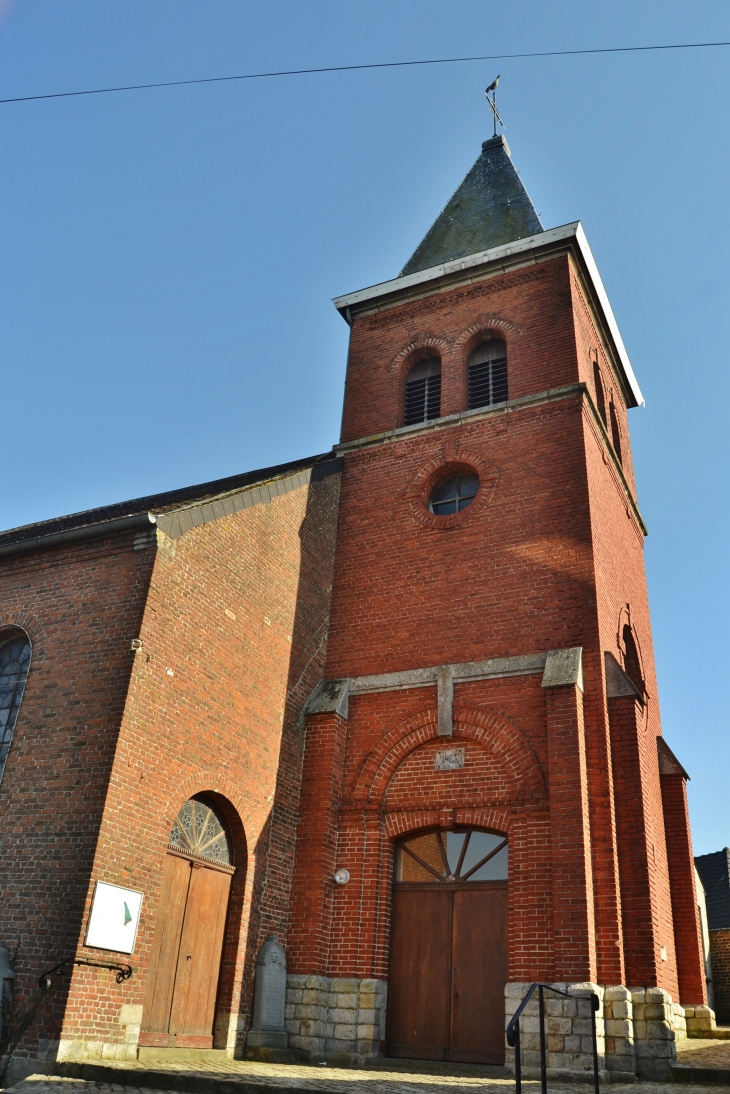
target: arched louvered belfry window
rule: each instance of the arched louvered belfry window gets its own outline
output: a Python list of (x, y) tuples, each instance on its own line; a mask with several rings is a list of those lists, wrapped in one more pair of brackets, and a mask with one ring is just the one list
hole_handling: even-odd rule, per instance
[(508, 399), (507, 352), (506, 343), (498, 338), (479, 344), (469, 357), (468, 368), (468, 409), (484, 407), (503, 402)]
[(410, 370), (406, 383), (404, 425), (411, 425), (440, 417), (441, 393), (441, 361), (437, 356), (417, 362)]
[(624, 647), (624, 669), (626, 673), (639, 692), (643, 695), (645, 689), (639, 654), (631, 626), (628, 623), (624, 625), (622, 635)]
[(0, 781), (3, 775), (30, 665), (31, 653), (30, 641), (25, 633), (16, 629), (0, 633)]
[(601, 372), (598, 362), (594, 361), (593, 365), (595, 390), (596, 394), (596, 405), (600, 416), (605, 427), (608, 428), (605, 393), (603, 383)]
[(613, 448), (620, 463), (622, 462), (621, 439), (618, 419), (613, 401), (611, 400), (609, 409), (610, 413), (610, 419)]

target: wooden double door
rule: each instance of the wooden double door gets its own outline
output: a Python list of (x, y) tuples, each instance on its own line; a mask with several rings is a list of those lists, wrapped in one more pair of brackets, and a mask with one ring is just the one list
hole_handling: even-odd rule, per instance
[(140, 1040), (140, 1046), (203, 1048), (212, 1048), (214, 1018), (229, 895), (233, 869), (230, 865), (200, 861), (174, 851), (168, 851), (165, 857), (161, 903), (151, 959)]
[(504, 1064), (504, 987), (507, 980), (507, 880), (496, 881), (430, 884), (398, 884), (394, 889), (388, 1007), (388, 1052), (392, 1057)]

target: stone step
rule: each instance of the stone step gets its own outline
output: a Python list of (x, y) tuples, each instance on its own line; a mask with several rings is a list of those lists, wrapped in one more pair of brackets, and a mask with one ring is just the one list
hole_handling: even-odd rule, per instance
[(127, 1067), (84, 1062), (58, 1062), (54, 1068), (55, 1074), (64, 1077), (117, 1086), (173, 1091), (183, 1094), (271, 1094), (302, 1094), (301, 1082), (286, 1083), (281, 1081), (269, 1082), (264, 1079), (258, 1081), (234, 1072), (209, 1073), (148, 1067)]
[(165, 1064), (205, 1062), (209, 1063), (224, 1062), (227, 1058), (226, 1049), (202, 1049), (186, 1048), (138, 1047), (138, 1060), (147, 1064), (159, 1063)]
[[(414, 1080), (422, 1083), (424, 1076), (468, 1079), (472, 1077), (499, 1079), (509, 1078), (511, 1074), (507, 1067), (384, 1058), (367, 1061), (364, 1069), (360, 1065), (357, 1076), (341, 1070), (331, 1061), (327, 1070), (315, 1070), (311, 1063), (308, 1067), (292, 1067), (292, 1079), (282, 1076), (281, 1070), (269, 1076), (260, 1072), (254, 1075), (232, 1070), (209, 1071), (195, 1070), (195, 1063), (191, 1062), (190, 1069), (181, 1070), (179, 1064), (175, 1067), (130, 1065), (95, 1062), (57, 1062), (53, 1068), (54, 1075), (122, 1087), (170, 1091), (180, 1094), (303, 1094), (303, 1090), (311, 1091), (322, 1078), (324, 1091), (332, 1092), (332, 1080), (336, 1078), (342, 1091), (357, 1094), (363, 1089), (363, 1070), (374, 1074), (371, 1078), (381, 1081), (376, 1072), (399, 1072), (409, 1094)], [(388, 1081), (389, 1087), (397, 1088), (400, 1079), (395, 1079), (390, 1075)]]
[(700, 1067), (689, 1065), (676, 1064), (671, 1066), (672, 1081), (677, 1083), (697, 1085), (711, 1085), (730, 1086), (730, 1069), (722, 1068)]

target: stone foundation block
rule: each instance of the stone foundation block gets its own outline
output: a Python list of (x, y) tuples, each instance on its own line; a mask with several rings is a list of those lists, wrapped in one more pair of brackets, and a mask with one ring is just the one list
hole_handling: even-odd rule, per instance
[(358, 1059), (378, 1054), (380, 1042), (385, 1038), (385, 1010), (387, 987), (386, 982), (371, 979), (287, 976), (287, 1031), (290, 1035), (290, 1045), (317, 1057), (317, 1062), (326, 1062), (329, 1057), (341, 1059)]
[[(599, 1071), (604, 1075), (606, 1046), (603, 1013), (603, 987), (589, 983), (567, 984), (556, 981), (555, 988), (571, 993), (566, 997), (545, 991), (545, 1026), (548, 1075), (561, 1078), (584, 1078), (593, 1072), (593, 1012), (590, 996), (593, 992), (599, 998), (599, 1010), (596, 1016), (597, 1049), (599, 1056)], [(536, 992), (531, 1001), (522, 1013), (520, 1027), (523, 1072), (526, 1077), (537, 1077), (532, 1070), (540, 1065), (539, 1002)], [(505, 990), (505, 1007), (507, 1024), (520, 1004), (530, 984), (509, 984)], [(506, 1065), (514, 1069), (514, 1051), (508, 1047), (506, 1053)]]

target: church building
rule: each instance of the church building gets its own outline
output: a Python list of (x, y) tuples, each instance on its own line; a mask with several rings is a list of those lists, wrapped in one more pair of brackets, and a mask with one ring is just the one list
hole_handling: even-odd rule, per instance
[[(666, 1078), (691, 1014), (708, 999), (685, 785), (687, 774), (662, 737), (642, 544), (647, 533), (637, 499), (627, 415), (643, 398), (580, 221), (544, 231), (501, 135), (486, 141), (475, 164), (397, 277), (333, 301), (351, 331), (341, 439), (330, 453), (0, 533), (0, 937), (14, 969), (17, 1005), (31, 1005), (45, 976), (39, 1013), (15, 1052), (18, 1069), (51, 1071), (58, 1061), (179, 1058), (190, 1049), (261, 1058), (347, 1061), (375, 1056), (509, 1065), (504, 1028), (532, 981), (597, 993), (600, 1069), (616, 1077)], [(594, 1064), (582, 1008), (568, 999), (550, 1035), (548, 1064), (556, 1076), (590, 1070)], [(524, 1034), (524, 1062), (536, 1063), (535, 1044)]]

